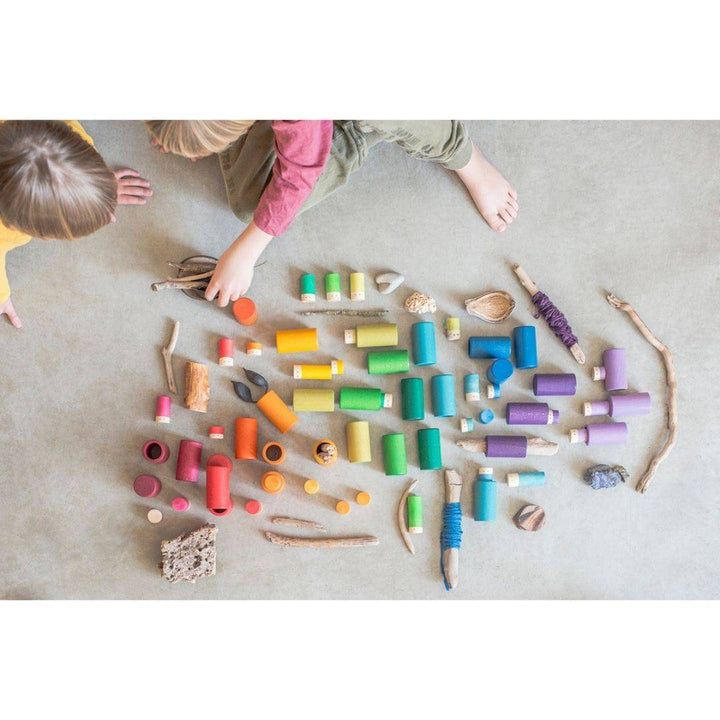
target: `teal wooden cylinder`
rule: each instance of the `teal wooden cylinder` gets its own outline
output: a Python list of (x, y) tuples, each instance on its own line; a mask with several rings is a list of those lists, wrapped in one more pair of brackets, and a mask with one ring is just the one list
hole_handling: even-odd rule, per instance
[(474, 488), (474, 520), (484, 522), (495, 521), (497, 512), (497, 484), (493, 478), (493, 470), (490, 468), (478, 468), (478, 472)]
[(546, 477), (545, 472), (539, 471), (534, 471), (532, 472), (507, 473), (506, 478), (508, 487), (515, 487), (538, 486), (546, 484)]
[(405, 438), (404, 433), (390, 433), (382, 436), (382, 445), (385, 473), (388, 476), (395, 476), (407, 474), (407, 462)]
[(404, 378), (401, 382), (401, 392), (402, 418), (405, 420), (423, 420), (425, 415), (424, 410), (424, 399), (423, 380), (420, 378)]
[(468, 354), (470, 358), (478, 359), (499, 358), (509, 358), (511, 354), (511, 341), (510, 337), (496, 336), (473, 336), (468, 339)]
[(454, 417), (456, 413), (456, 409), (454, 379), (453, 375), (447, 374), (433, 376), (431, 380), (431, 391), (433, 414), (437, 417)]
[(402, 373), (409, 371), (409, 354), (407, 350), (391, 350), (387, 351), (377, 351), (369, 352), (367, 358), (367, 366), (369, 374), (373, 375), (380, 374)]
[(436, 360), (435, 330), (433, 322), (424, 321), (413, 324), (411, 330), (413, 357), (413, 361), (416, 366), (428, 366), (436, 364)]
[(418, 430), (417, 435), (418, 447), (419, 465), (420, 469), (425, 470), (442, 469), (442, 463), (440, 437), (440, 431), (436, 428), (424, 428)]
[(316, 291), (315, 280), (315, 276), (312, 274), (303, 274), (300, 278), (300, 297), (303, 302), (310, 302), (315, 300)]

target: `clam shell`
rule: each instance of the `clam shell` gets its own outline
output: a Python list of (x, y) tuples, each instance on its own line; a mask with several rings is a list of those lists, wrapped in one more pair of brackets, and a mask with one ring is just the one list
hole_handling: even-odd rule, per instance
[(469, 299), (465, 301), (466, 311), (470, 314), (490, 323), (498, 323), (506, 319), (513, 311), (515, 307), (515, 302), (513, 297), (508, 293), (501, 291), (490, 291), (474, 298)]

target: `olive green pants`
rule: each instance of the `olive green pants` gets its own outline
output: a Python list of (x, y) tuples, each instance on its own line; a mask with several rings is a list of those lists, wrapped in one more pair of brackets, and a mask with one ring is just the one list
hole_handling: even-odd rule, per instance
[[(339, 188), (346, 184), (351, 174), (362, 166), (371, 148), (381, 142), (394, 142), (413, 157), (441, 164), (448, 169), (455, 170), (463, 167), (471, 160), (472, 144), (463, 124), (458, 121), (387, 121), (350, 120), (335, 122), (331, 150), (324, 170), (313, 190), (302, 206), (300, 212), (313, 206)], [(234, 214), (244, 222), (250, 222), (264, 190), (270, 180), (275, 159), (274, 136), (270, 121), (256, 121), (246, 134), (220, 155), (220, 163), (226, 186), (229, 204)]]

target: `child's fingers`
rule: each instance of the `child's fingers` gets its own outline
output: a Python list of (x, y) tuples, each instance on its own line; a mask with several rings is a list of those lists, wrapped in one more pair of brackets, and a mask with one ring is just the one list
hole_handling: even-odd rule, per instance
[(7, 315), (8, 319), (12, 325), (16, 328), (21, 328), (22, 326), (21, 320), (15, 311), (12, 304), (8, 303), (8, 305), (0, 314), (4, 313)]
[(218, 291), (219, 287), (215, 282), (211, 280), (206, 290), (205, 296), (206, 300), (211, 301), (214, 299)]
[(230, 292), (225, 288), (221, 288), (218, 299), (218, 307), (226, 307), (229, 301)]
[(230, 301), (233, 302), (237, 301), (244, 293), (241, 291), (237, 291), (232, 293), (230, 297)]
[(147, 202), (145, 198), (132, 195), (120, 194), (117, 198), (117, 203), (121, 205), (143, 205)]
[(120, 194), (127, 195), (134, 195), (144, 197), (148, 197), (153, 194), (152, 190), (146, 186), (133, 185), (125, 183), (122, 183), (119, 187)]
[(119, 180), (119, 182), (126, 186), (133, 186), (150, 187), (150, 183), (147, 179), (140, 177), (133, 177), (129, 178), (124, 178)]
[(117, 170), (114, 172), (115, 176), (119, 179), (123, 177), (130, 176), (140, 177), (140, 173), (132, 169), (128, 168)]

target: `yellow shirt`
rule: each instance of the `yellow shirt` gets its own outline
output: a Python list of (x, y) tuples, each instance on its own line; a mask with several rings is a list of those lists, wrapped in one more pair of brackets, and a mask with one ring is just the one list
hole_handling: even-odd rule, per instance
[[(30, 241), (31, 237), (28, 235), (19, 231), (8, 228), (0, 222), (0, 304), (2, 304), (10, 297), (10, 288), (6, 271), (6, 256), (9, 251)], [(86, 132), (78, 121), (65, 121), (69, 126), (91, 145), (94, 144), (92, 139)]]

